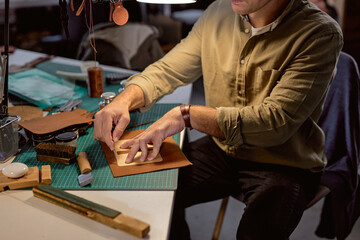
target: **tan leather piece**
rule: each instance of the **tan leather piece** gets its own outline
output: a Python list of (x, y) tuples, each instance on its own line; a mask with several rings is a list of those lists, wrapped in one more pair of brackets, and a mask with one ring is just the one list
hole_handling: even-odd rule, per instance
[[(164, 140), (160, 153), (163, 161), (159, 162), (154, 162), (146, 164), (140, 164), (132, 165), (128, 164), (125, 166), (119, 166), (116, 158), (114, 152), (110, 150), (104, 142), (100, 142), (102, 148), (104, 152), (109, 165), (114, 177), (117, 177), (131, 175), (142, 173), (174, 168), (184, 167), (192, 164), (186, 157), (181, 150), (172, 137), (169, 137)], [(121, 139), (123, 140), (130, 139), (140, 134), (143, 130), (136, 130), (132, 131), (127, 131), (122, 135)]]
[(9, 107), (8, 109), (8, 113), (12, 115), (17, 115), (21, 117), (21, 122), (35, 118), (41, 117), (43, 116), (43, 112), (40, 108), (33, 106), (23, 105), (19, 105), (17, 106)]
[(58, 113), (44, 117), (35, 118), (33, 119), (24, 121), (19, 123), (19, 125), (31, 132), (35, 134), (46, 134), (54, 132), (70, 126), (75, 125), (89, 123), (93, 123), (93, 113), (90, 113), (83, 109), (75, 109), (74, 111)]

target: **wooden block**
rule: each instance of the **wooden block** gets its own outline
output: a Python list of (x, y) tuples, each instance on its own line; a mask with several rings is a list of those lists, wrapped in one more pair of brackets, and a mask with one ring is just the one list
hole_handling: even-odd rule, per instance
[(51, 166), (49, 165), (44, 165), (41, 167), (40, 176), (40, 183), (43, 184), (50, 185), (52, 181), (51, 176)]
[(10, 189), (17, 189), (31, 187), (35, 186), (39, 184), (39, 171), (38, 167), (30, 167), (28, 171), (23, 177), (14, 179), (8, 177), (4, 175), (0, 171), (0, 191), (2, 191)]
[(85, 199), (53, 187), (49, 185), (39, 185), (33, 188), (33, 192), (34, 196), (55, 204), (77, 213), (83, 215), (92, 219), (99, 222), (117, 229), (122, 230), (130, 234), (143, 238), (149, 233), (150, 229), (150, 225), (142, 221), (125, 215), (120, 212), (93, 202), (89, 201)]

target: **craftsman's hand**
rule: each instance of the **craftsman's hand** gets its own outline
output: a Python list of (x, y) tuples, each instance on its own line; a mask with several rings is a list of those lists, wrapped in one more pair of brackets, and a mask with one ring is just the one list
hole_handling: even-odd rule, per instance
[[(129, 111), (136, 109), (145, 105), (145, 100), (143, 92), (141, 88), (136, 85), (131, 85), (126, 87), (124, 91), (114, 99), (114, 100), (95, 115), (94, 128), (94, 138), (101, 141), (105, 142), (110, 149), (110, 150), (114, 150), (114, 143), (118, 141), (122, 135), (130, 121)], [(112, 133), (113, 124), (117, 125), (116, 126)]]
[[(114, 143), (119, 140), (130, 121), (130, 117), (128, 108), (124, 107), (121, 103), (117, 102), (113, 102), (106, 106), (100, 111), (95, 115), (94, 128), (94, 138), (101, 141), (105, 142), (110, 149), (114, 151)], [(113, 124), (117, 125), (112, 132)]]
[[(173, 135), (183, 130), (185, 126), (183, 119), (181, 114), (180, 107), (175, 107), (167, 113), (143, 132), (132, 139), (122, 144), (120, 147), (125, 149), (131, 147), (130, 151), (125, 161), (127, 163), (131, 163), (135, 156), (140, 149), (141, 151), (140, 161), (153, 160), (158, 154), (163, 141), (168, 137)], [(150, 155), (147, 146), (148, 143), (153, 143), (153, 149)]]

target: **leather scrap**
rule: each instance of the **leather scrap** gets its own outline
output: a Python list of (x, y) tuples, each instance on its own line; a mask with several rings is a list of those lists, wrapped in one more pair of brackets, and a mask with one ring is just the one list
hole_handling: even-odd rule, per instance
[(24, 121), (19, 123), (20, 126), (31, 132), (35, 134), (46, 134), (54, 132), (70, 126), (81, 124), (89, 123), (93, 123), (93, 117), (94, 113), (90, 113), (83, 109), (78, 109), (68, 112), (63, 112), (43, 117), (36, 118), (29, 120)]
[[(110, 168), (114, 177), (118, 177), (150, 172), (167, 169), (178, 168), (187, 166), (192, 164), (186, 157), (175, 141), (172, 137), (169, 137), (164, 140), (160, 153), (160, 154), (164, 161), (145, 164), (132, 165), (130, 164), (127, 166), (119, 166), (115, 157), (114, 152), (110, 150), (104, 142), (100, 142), (101, 146), (103, 150), (107, 160)], [(143, 130), (135, 130), (133, 131), (125, 131), (121, 138), (123, 140), (130, 139), (140, 134)]]

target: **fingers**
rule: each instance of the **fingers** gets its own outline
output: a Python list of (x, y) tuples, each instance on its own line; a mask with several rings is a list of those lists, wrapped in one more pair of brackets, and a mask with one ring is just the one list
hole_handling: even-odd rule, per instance
[(131, 148), (129, 152), (125, 161), (125, 163), (131, 163), (134, 159), (134, 158), (137, 153), (139, 149), (139, 144), (140, 143), (136, 142), (132, 145), (131, 144)]
[[(125, 161), (125, 163), (132, 163), (136, 155), (140, 150), (141, 152), (140, 159), (141, 163), (147, 160), (153, 160), (159, 154), (160, 148), (162, 144), (162, 140), (156, 137), (152, 138), (145, 138), (145, 136), (140, 136), (143, 134), (141, 134), (130, 140), (122, 144), (120, 147), (124, 149), (126, 148), (130, 148), (130, 150)], [(153, 148), (152, 151), (149, 151), (148, 146), (149, 143), (154, 143), (152, 144)]]
[(112, 127), (112, 121), (110, 120), (103, 122), (103, 128), (104, 140), (107, 145), (110, 149), (112, 152), (114, 149), (114, 140), (113, 142), (111, 133)]
[(112, 140), (111, 130), (112, 128), (112, 119), (110, 118), (106, 119), (106, 120), (100, 116), (95, 116), (94, 127), (94, 133), (93, 135), (96, 140), (104, 141), (112, 151), (114, 148), (114, 143)]
[(140, 161), (144, 162), (146, 159), (148, 154), (148, 150), (147, 143), (144, 142), (146, 141), (139, 141), (139, 144), (141, 151)]
[(130, 117), (128, 117), (122, 116), (124, 117), (120, 118), (116, 125), (115, 129), (113, 130), (112, 137), (113, 141), (115, 142), (119, 141), (120, 137), (122, 136), (126, 128), (126, 127), (130, 121)]
[[(130, 121), (130, 117), (128, 111), (124, 111), (123, 109), (115, 108), (105, 108), (96, 114), (94, 124), (94, 138), (98, 140), (106, 143), (110, 150), (114, 150), (114, 143), (117, 142), (122, 135), (127, 125)], [(113, 123), (117, 125), (112, 133)]]
[(157, 142), (153, 142), (153, 149), (149, 156), (148, 155), (148, 160), (154, 160), (158, 154), (159, 154), (162, 143), (161, 139), (156, 139), (158, 140), (153, 140)]

